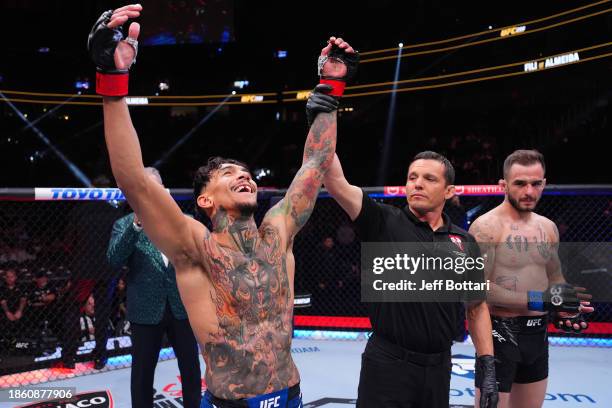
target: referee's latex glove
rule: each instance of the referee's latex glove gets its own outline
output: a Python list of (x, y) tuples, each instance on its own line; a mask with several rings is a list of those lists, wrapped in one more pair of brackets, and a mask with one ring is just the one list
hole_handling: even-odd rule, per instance
[(339, 102), (337, 98), (328, 94), (332, 89), (332, 85), (322, 84), (318, 84), (314, 89), (308, 99), (306, 106), (306, 113), (308, 124), (308, 128), (310, 128), (316, 117), (320, 112), (329, 113), (338, 109)]
[(488, 355), (477, 356), (476, 364), (478, 372), (479, 370), (482, 374), (482, 383), (480, 389), (481, 394), (479, 404), (479, 408), (496, 408), (498, 403), (498, 389), (496, 380), (495, 365), (495, 361), (494, 356)]

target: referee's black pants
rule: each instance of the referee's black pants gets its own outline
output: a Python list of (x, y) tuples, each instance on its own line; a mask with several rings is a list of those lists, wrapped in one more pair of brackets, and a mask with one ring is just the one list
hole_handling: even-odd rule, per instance
[(163, 334), (167, 333), (168, 339), (173, 348), (178, 364), (181, 377), (183, 400), (183, 406), (187, 408), (199, 408), (201, 396), (201, 375), (197, 343), (188, 320), (181, 320), (175, 319), (167, 303), (164, 315), (160, 323), (153, 325), (131, 323), (132, 335), (131, 399), (133, 408), (151, 408), (153, 404), (153, 391), (154, 375), (162, 343)]
[(450, 350), (435, 354), (425, 354), (413, 352), (402, 348), (376, 335), (372, 335), (362, 356), (362, 362), (358, 392), (357, 408), (448, 408), (450, 383), (451, 365)]

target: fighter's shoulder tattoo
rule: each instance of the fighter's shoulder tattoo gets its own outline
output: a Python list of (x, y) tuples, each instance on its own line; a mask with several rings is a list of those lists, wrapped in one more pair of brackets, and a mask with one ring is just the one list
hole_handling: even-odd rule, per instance
[(477, 242), (482, 243), (491, 243), (495, 241), (495, 222), (491, 216), (485, 216), (478, 219), (472, 226), (469, 231), (470, 234), (473, 235)]

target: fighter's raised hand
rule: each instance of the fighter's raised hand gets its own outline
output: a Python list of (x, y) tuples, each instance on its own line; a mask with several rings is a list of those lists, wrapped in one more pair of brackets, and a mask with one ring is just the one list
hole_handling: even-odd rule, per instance
[(97, 93), (106, 96), (123, 96), (127, 95), (128, 72), (131, 65), (135, 62), (138, 48), (138, 43), (137, 39), (140, 31), (140, 25), (135, 22), (131, 23), (128, 29), (128, 35), (125, 39), (121, 27), (130, 19), (139, 17), (143, 7), (138, 4), (131, 4), (118, 9), (104, 12), (93, 26), (88, 38), (88, 51), (97, 68), (96, 89)]
[(353, 78), (356, 72), (359, 61), (359, 54), (352, 46), (341, 38), (331, 36), (327, 44), (322, 50), (318, 60), (318, 72), (322, 83), (331, 85), (333, 88), (330, 94), (336, 96), (342, 96), (346, 82)]

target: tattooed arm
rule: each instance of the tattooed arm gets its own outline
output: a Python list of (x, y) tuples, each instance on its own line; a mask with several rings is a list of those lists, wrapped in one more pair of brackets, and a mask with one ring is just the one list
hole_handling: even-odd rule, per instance
[[(485, 279), (490, 280), (494, 278), (496, 248), (499, 241), (498, 231), (501, 231), (501, 226), (495, 217), (485, 215), (475, 220), (470, 227), (469, 231), (475, 238), (480, 248), (485, 261)], [(487, 303), (494, 305), (516, 309), (523, 309), (527, 310), (528, 297), (526, 292), (519, 292), (511, 289), (512, 285), (506, 285), (502, 286), (503, 282), (500, 277), (497, 281), (490, 281), (489, 290), (487, 294)]]
[(329, 113), (319, 113), (316, 118), (308, 134), (305, 145), (302, 165), (293, 180), (284, 198), (271, 209), (266, 216), (264, 222), (278, 223), (286, 233), (287, 242), (290, 242), (295, 235), (304, 225), (312, 213), (324, 176), (332, 161), (336, 144), (337, 120), (336, 111)]
[(539, 252), (545, 251), (549, 252), (549, 259), (546, 265), (546, 269), (549, 285), (561, 283), (565, 283), (565, 279), (563, 275), (558, 252), (559, 246), (559, 232), (557, 226), (551, 221), (549, 221), (553, 234), (553, 238), (552, 242), (547, 242), (544, 240), (537, 245), (545, 245)]
[[(335, 110), (322, 111), (316, 110), (320, 112), (316, 116), (308, 134), (304, 150), (302, 165), (291, 184), (285, 197), (269, 211), (264, 222), (279, 223), (282, 230), (286, 232), (287, 245), (291, 245), (292, 239), (304, 225), (312, 213), (324, 176), (330, 167), (334, 155), (336, 144), (337, 116)], [(348, 73), (348, 67), (341, 61), (334, 58), (327, 58), (320, 70), (321, 77), (345, 78)], [(322, 49), (320, 57), (327, 57), (334, 46), (348, 54), (354, 54), (355, 50), (341, 38), (330, 37), (327, 46)]]

